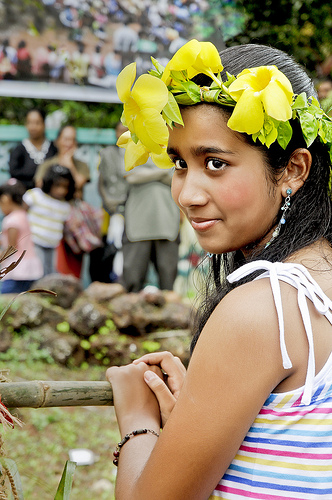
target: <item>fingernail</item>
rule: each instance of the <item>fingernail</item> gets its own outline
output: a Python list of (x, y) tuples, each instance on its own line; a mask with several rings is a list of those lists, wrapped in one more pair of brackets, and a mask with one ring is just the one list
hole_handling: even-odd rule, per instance
[(146, 371), (144, 374), (144, 378), (146, 381), (150, 381), (156, 378), (158, 376), (152, 371)]

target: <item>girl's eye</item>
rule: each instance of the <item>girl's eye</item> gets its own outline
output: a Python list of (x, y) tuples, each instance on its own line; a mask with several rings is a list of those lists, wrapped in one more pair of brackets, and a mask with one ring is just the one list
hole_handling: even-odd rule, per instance
[(182, 159), (176, 159), (172, 160), (174, 164), (175, 170), (181, 170), (187, 167), (186, 162)]
[(214, 171), (224, 169), (227, 165), (228, 164), (224, 161), (220, 159), (215, 158), (213, 159), (208, 159), (206, 163), (206, 169)]

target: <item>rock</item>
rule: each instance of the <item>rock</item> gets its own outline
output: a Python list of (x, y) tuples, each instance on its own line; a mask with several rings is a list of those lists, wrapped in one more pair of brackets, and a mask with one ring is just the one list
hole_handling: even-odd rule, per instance
[(147, 303), (158, 306), (162, 307), (165, 303), (165, 297), (163, 291), (162, 291), (156, 287), (149, 285), (151, 286), (146, 286), (140, 293), (140, 295)]
[(83, 296), (95, 302), (100, 303), (107, 303), (119, 295), (123, 295), (126, 291), (122, 285), (118, 283), (109, 283), (93, 282), (83, 291)]
[(183, 303), (170, 302), (165, 304), (163, 307), (154, 305), (145, 300), (144, 294), (127, 294), (116, 298), (111, 302), (110, 307), (112, 314), (112, 318), (116, 326), (120, 332), (132, 335), (143, 335), (158, 329), (184, 329), (189, 327), (191, 312), (191, 306)]
[(138, 333), (135, 328), (131, 328), (132, 324), (132, 311), (142, 300), (138, 294), (133, 293), (129, 293), (122, 296), (116, 297), (110, 304), (110, 309), (112, 313), (112, 318), (117, 328), (121, 331), (131, 333), (134, 335)]
[(107, 335), (93, 335), (90, 339), (90, 346), (86, 355), (90, 356), (88, 360), (89, 364), (99, 364), (107, 366), (120, 365), (131, 363), (135, 356), (132, 354), (138, 352), (138, 348), (132, 337), (125, 335), (121, 335), (117, 332), (113, 332)]
[(40, 349), (47, 349), (54, 361), (60, 364), (66, 364), (69, 359), (73, 356), (75, 350), (79, 348), (80, 342), (79, 338), (75, 335), (69, 333), (63, 334), (56, 331), (51, 327), (45, 324), (39, 331), (40, 337)]
[(10, 332), (5, 328), (0, 328), (0, 352), (6, 352), (10, 347), (12, 343), (12, 336)]
[(39, 296), (35, 296), (31, 294), (26, 294), (18, 297), (16, 299), (6, 313), (3, 320), (5, 325), (9, 323), (14, 330), (20, 330), (21, 326), (34, 327), (42, 325), (43, 302), (43, 298)]
[(68, 317), (68, 321), (71, 328), (81, 336), (88, 337), (95, 333), (98, 329), (105, 324), (105, 322), (108, 318), (107, 310), (104, 309), (97, 304), (91, 302), (87, 299), (82, 297), (73, 307), (70, 311)]
[(50, 290), (56, 293), (58, 296), (50, 296), (49, 300), (52, 303), (60, 306), (65, 309), (69, 309), (82, 291), (82, 287), (81, 283), (79, 279), (73, 276), (55, 273), (43, 277), (34, 284), (34, 288)]

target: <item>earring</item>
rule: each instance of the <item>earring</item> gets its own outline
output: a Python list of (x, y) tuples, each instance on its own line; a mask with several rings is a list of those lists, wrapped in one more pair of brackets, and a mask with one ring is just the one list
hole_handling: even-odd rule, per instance
[(211, 259), (213, 256), (213, 254), (209, 252), (207, 252), (207, 257)]
[(267, 242), (264, 248), (266, 248), (276, 239), (280, 232), (281, 228), (281, 226), (285, 224), (286, 222), (285, 214), (289, 209), (291, 204), (290, 201), (290, 197), (292, 193), (292, 189), (288, 188), (286, 191), (287, 196), (286, 197), (283, 206), (281, 207), (281, 211), (283, 212), (282, 216), (277, 226), (273, 232), (272, 235), (271, 239)]

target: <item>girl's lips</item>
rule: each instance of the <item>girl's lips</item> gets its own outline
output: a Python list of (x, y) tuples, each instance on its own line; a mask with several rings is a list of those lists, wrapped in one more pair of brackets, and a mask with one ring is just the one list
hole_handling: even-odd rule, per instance
[(218, 219), (211, 219), (201, 220), (195, 219), (197, 220), (191, 219), (191, 224), (194, 230), (201, 232), (207, 231), (208, 230), (218, 222)]

